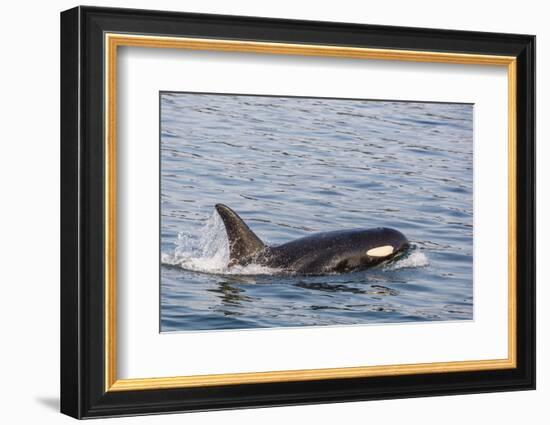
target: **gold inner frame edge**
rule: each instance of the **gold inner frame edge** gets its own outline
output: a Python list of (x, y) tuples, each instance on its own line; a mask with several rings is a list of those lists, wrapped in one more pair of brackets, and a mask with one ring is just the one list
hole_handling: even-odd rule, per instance
[[(517, 364), (516, 342), (517, 321), (517, 287), (516, 272), (517, 268), (516, 173), (517, 130), (516, 125), (516, 57), (506, 56), (368, 48), (211, 39), (170, 37), (106, 33), (104, 38), (105, 56), (105, 127), (104, 131), (105, 163), (105, 287), (105, 372), (104, 377), (105, 391), (126, 391), (279, 382), (384, 376), (406, 375), (422, 373), (444, 373), (464, 371), (477, 371), (515, 368)], [(256, 372), (147, 378), (118, 379), (116, 368), (117, 361), (116, 288), (116, 233), (116, 186), (116, 147), (117, 51), (118, 46), (200, 50), (289, 55), (316, 56), (418, 62), (505, 66), (508, 73), (508, 357), (504, 359), (443, 362), (371, 366)]]

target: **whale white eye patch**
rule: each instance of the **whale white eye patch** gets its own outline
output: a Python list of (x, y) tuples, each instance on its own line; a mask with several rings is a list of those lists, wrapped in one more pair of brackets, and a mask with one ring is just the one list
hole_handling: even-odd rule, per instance
[(366, 254), (371, 257), (382, 257), (387, 256), (393, 253), (394, 249), (393, 246), (389, 245), (384, 245), (386, 246), (382, 246), (374, 248), (373, 248), (367, 251)]

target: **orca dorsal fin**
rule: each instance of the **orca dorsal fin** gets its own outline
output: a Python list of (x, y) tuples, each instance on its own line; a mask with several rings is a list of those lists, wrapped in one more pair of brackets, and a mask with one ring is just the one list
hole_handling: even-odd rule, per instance
[(239, 216), (230, 208), (222, 204), (216, 204), (215, 207), (221, 218), (224, 224), (229, 242), (229, 248), (230, 258), (229, 265), (231, 266), (236, 264), (243, 265), (249, 264), (252, 257), (265, 249), (264, 243), (259, 239)]

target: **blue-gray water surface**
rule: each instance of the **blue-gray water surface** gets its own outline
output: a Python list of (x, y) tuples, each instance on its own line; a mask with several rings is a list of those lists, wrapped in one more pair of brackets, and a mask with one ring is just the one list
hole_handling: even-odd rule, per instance
[[(472, 320), (473, 302), (472, 264), (473, 238), (473, 105), (462, 104), (206, 94), (162, 92), (161, 97), (161, 331), (176, 331), (463, 320)], [(275, 245), (317, 232), (383, 226), (399, 229), (413, 244), (404, 258), (363, 271), (322, 276), (291, 276), (255, 265), (228, 269), (228, 243), (223, 225), (213, 206), (221, 202), (233, 208), (265, 243)]]

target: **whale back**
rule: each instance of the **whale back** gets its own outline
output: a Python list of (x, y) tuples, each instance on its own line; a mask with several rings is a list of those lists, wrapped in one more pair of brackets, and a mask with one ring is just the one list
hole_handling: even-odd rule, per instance
[(300, 238), (284, 244), (271, 248), (269, 260), (269, 267), (291, 270), (299, 274), (321, 275), (327, 273), (340, 273), (367, 268), (380, 263), (393, 257), (407, 249), (409, 242), (403, 234), (395, 229), (380, 227), (376, 228), (362, 228), (318, 233)]
[(224, 224), (229, 242), (229, 266), (237, 265), (248, 265), (260, 252), (264, 251), (266, 247), (263, 242), (259, 239), (239, 216), (230, 208), (222, 204), (216, 204), (215, 208), (219, 214)]

